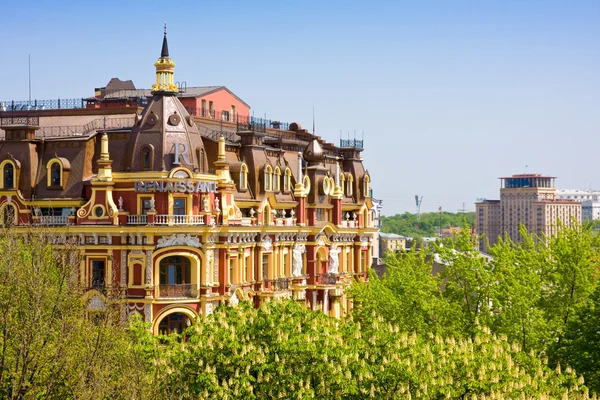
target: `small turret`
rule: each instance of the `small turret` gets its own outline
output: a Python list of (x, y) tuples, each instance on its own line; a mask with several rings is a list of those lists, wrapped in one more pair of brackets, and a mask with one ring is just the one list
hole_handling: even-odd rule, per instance
[(179, 90), (178, 86), (174, 82), (174, 70), (175, 64), (169, 57), (166, 25), (165, 23), (163, 41), (162, 45), (161, 56), (154, 65), (156, 68), (156, 83), (152, 85), (152, 93), (161, 92), (178, 92)]

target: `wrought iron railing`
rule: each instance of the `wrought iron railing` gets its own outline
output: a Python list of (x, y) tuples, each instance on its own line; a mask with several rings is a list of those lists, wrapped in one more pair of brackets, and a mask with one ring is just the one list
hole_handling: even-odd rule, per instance
[(204, 225), (204, 215), (164, 215), (160, 214), (155, 216), (155, 224), (158, 225)]
[(147, 223), (147, 215), (128, 215), (127, 218), (127, 224), (134, 225), (146, 225)]
[[(83, 136), (92, 133), (97, 130), (110, 129), (128, 128), (133, 126), (135, 122), (135, 116), (130, 117), (114, 118), (107, 117), (96, 119), (84, 125), (60, 126), (50, 126), (42, 127), (34, 133), (36, 138), (75, 136)], [(4, 117), (0, 119), (0, 126), (16, 124), (21, 124), (26, 121), (35, 123), (26, 123), (29, 125), (39, 125), (39, 121), (38, 117)], [(0, 137), (4, 137), (3, 132)]]
[(197, 284), (162, 284), (158, 286), (158, 298), (196, 298), (198, 295)]
[(289, 289), (290, 285), (290, 279), (288, 278), (279, 278), (274, 280), (273, 285), (275, 291), (284, 291)]
[(72, 99), (58, 99), (44, 100), (6, 101), (0, 101), (0, 111), (36, 110), (57, 109), (76, 109), (85, 107), (85, 100), (82, 98), (76, 98)]
[(329, 285), (333, 285), (337, 283), (338, 274), (328, 273), (324, 274), (317, 275), (317, 282), (318, 284)]
[(340, 139), (340, 147), (352, 148), (356, 148), (363, 149), (363, 140), (353, 139)]
[(237, 123), (237, 131), (250, 131), (261, 132), (265, 133), (268, 128), (283, 130), (289, 130), (289, 123), (282, 122), (268, 119), (253, 117), (238, 116)]

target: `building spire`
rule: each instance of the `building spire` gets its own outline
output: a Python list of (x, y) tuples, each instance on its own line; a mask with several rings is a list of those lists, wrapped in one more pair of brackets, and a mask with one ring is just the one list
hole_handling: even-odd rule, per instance
[(164, 34), (162, 48), (161, 54), (161, 58), (168, 58), (169, 56), (167, 40), (167, 28), (166, 23), (165, 21), (164, 30)]
[(175, 63), (170, 59), (168, 50), (167, 37), (166, 22), (164, 28), (164, 34), (161, 52), (161, 56), (154, 65), (156, 68), (156, 82), (152, 86), (152, 92), (167, 92), (176, 93), (180, 90), (174, 81), (174, 71)]

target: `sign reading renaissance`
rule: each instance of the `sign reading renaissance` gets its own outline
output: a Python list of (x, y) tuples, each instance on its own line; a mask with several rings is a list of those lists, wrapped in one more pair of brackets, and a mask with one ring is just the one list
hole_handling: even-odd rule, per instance
[(199, 181), (197, 182), (182, 180), (180, 181), (139, 181), (134, 183), (134, 191), (141, 193), (167, 192), (190, 193), (216, 193), (217, 189), (217, 182), (207, 182)]

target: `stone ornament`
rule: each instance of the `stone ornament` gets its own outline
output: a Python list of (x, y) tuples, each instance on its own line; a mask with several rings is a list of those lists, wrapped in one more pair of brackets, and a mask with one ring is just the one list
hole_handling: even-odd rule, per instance
[(187, 234), (173, 234), (173, 235), (166, 237), (159, 238), (157, 244), (157, 248), (167, 247), (180, 245), (184, 246), (188, 246), (192, 247), (201, 248), (202, 246), (198, 237)]
[(270, 236), (269, 235), (265, 235), (262, 240), (262, 245), (263, 251), (270, 251), (272, 248), (272, 240)]

